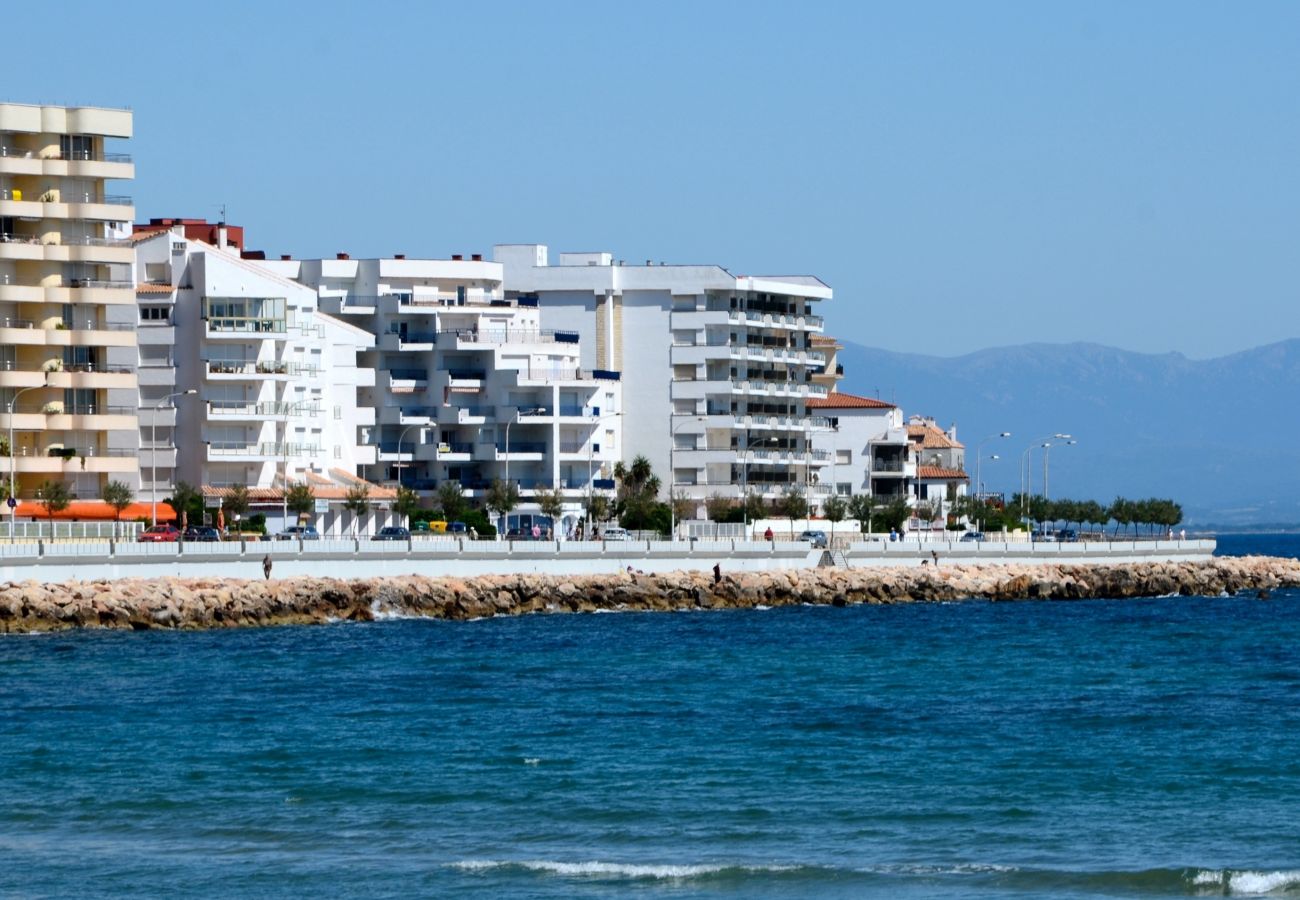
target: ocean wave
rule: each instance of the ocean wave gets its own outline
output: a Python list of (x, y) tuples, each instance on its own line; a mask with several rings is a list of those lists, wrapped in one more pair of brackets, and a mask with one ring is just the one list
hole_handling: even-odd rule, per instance
[(1199, 890), (1209, 889), (1213, 893), (1222, 892), (1229, 895), (1242, 895), (1253, 896), (1293, 892), (1300, 888), (1300, 870), (1278, 870), (1270, 871), (1248, 870), (1198, 870), (1191, 876), (1192, 885)]
[(583, 878), (678, 881), (717, 877), (789, 873), (805, 868), (800, 866), (727, 864), (640, 864), (593, 861), (569, 862), (546, 860), (465, 860), (450, 864), (452, 868), (473, 872), (517, 870), (531, 873)]
[(866, 886), (920, 879), (930, 883), (947, 878), (1016, 890), (1047, 893), (1074, 890), (1155, 893), (1198, 896), (1263, 896), (1288, 895), (1300, 890), (1300, 870), (1246, 870), (1193, 868), (1132, 870), (1075, 870), (1022, 867), (988, 863), (920, 864), (885, 864), (846, 868), (809, 864), (682, 863), (646, 864), (597, 861), (570, 862), (551, 860), (464, 860), (448, 866), (466, 872), (494, 872), (578, 878), (636, 881), (706, 881), (765, 880), (773, 877), (820, 880), (828, 878), (842, 884), (857, 878)]

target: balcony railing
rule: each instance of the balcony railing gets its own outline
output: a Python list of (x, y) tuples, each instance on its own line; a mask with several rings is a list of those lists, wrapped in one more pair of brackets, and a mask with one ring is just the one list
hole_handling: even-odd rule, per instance
[[(94, 404), (68, 405), (58, 401), (16, 404), (14, 414), (75, 415), (128, 415), (135, 416), (139, 410), (133, 406)], [(0, 404), (0, 416), (8, 413), (8, 404)]]
[(448, 442), (441, 442), (438, 446), (439, 452), (459, 454), (470, 454), (473, 450), (473, 446), (472, 442), (458, 441), (452, 441)]
[(211, 359), (208, 363), (209, 374), (232, 375), (254, 374), (259, 375), (302, 375), (315, 376), (320, 373), (319, 367), (289, 362), (225, 362)]
[(427, 380), (427, 372), (419, 369), (391, 369), (387, 371), (391, 380), (399, 380), (422, 381)]
[(891, 460), (873, 459), (871, 463), (871, 472), (902, 473), (905, 469), (906, 463), (903, 459)]
[[(545, 453), (547, 446), (545, 442), (529, 441), (522, 441), (510, 440), (509, 445), (508, 452), (512, 454), (519, 453), (530, 453), (534, 454)], [(507, 452), (506, 441), (499, 441), (495, 443), (495, 448), (501, 452)]]
[(84, 289), (113, 289), (132, 290), (136, 285), (131, 281), (85, 279), (71, 279), (66, 286), (71, 288)]
[(215, 317), (206, 319), (208, 332), (274, 334), (284, 334), (287, 330), (286, 321), (280, 320)]
[(317, 456), (321, 454), (320, 446), (298, 443), (261, 442), (253, 443), (218, 441), (220, 442), (208, 442), (209, 454), (220, 456), (263, 456), (267, 457), (298, 456)]
[(278, 416), (299, 415), (305, 417), (316, 417), (321, 413), (321, 407), (274, 401), (251, 403), (216, 401), (209, 401), (209, 414), (215, 416), (241, 416), (245, 415), (268, 416)]

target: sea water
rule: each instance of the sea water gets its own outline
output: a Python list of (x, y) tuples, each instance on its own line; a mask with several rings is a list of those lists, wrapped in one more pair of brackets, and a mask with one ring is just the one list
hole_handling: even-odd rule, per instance
[[(1300, 892), (1300, 591), (1275, 591), (1267, 601), (1248, 596), (1111, 601), (931, 604), (678, 613), (537, 616), (454, 623), (418, 620), (195, 633), (88, 632), (0, 638), (0, 897), (409, 897), (1054, 897), (1267, 896)], [(1300, 540), (1242, 538), (1223, 552), (1296, 552)]]

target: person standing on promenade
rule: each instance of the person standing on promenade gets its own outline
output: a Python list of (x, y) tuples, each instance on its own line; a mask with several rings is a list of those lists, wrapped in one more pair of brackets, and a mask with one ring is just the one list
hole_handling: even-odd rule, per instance
[(774, 534), (772, 529), (769, 525), (765, 531), (764, 535), (764, 539), (770, 542), (774, 540)]
[(269, 580), (271, 576), (273, 563), (271, 556), (268, 553), (264, 558), (262, 565), (265, 579)]

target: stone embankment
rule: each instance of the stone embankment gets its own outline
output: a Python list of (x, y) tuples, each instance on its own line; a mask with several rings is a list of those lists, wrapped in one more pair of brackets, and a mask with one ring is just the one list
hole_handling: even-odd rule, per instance
[(36, 582), (0, 583), (0, 632), (38, 632), (77, 628), (186, 629), (316, 623), (409, 616), (459, 620), (530, 613), (748, 608), (800, 604), (849, 605), (982, 599), (996, 601), (1237, 594), (1265, 596), (1274, 589), (1300, 586), (1300, 560), (1245, 556), (1194, 563), (1144, 563), (1119, 565), (951, 566), (911, 568), (828, 568), (724, 574), (719, 584), (706, 572), (569, 577), (525, 575), (488, 576), (465, 579), (407, 576), (360, 580), (323, 577), (299, 577), (264, 581), (232, 580), (219, 577), (140, 579), (42, 584)]

